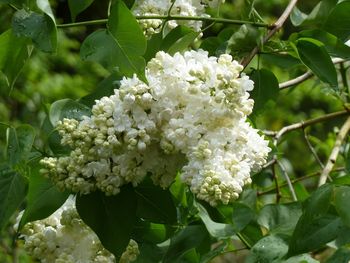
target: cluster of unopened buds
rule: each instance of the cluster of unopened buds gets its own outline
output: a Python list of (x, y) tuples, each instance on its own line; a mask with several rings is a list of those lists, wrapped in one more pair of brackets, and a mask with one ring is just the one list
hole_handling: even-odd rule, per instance
[[(45, 219), (32, 222), (26, 224), (21, 231), (21, 236), (24, 240), (24, 248), (33, 258), (43, 263), (115, 263), (115, 257), (107, 250), (103, 247), (97, 236), (80, 218), (75, 207), (74, 198), (70, 197), (63, 206), (50, 216)], [(136, 260), (139, 253), (138, 246), (134, 240), (130, 240), (129, 244), (119, 260), (119, 263), (128, 263)]]
[(221, 203), (226, 204), (236, 199), (241, 192), (244, 185), (251, 182), (250, 175), (264, 164), (269, 151), (268, 142), (247, 122), (247, 116), (252, 112), (253, 100), (249, 98), (249, 91), (253, 89), (253, 82), (240, 71), (244, 68), (229, 55), (222, 55), (218, 58), (208, 56), (207, 52), (200, 50), (184, 52), (184, 54), (176, 53), (173, 57), (161, 51), (148, 64), (146, 68), (147, 84), (136, 77), (123, 79), (113, 95), (101, 98), (93, 107), (91, 116), (85, 116), (82, 121), (71, 119), (64, 119), (58, 123), (57, 128), (62, 138), (62, 144), (69, 146), (72, 150), (70, 156), (45, 158), (40, 162), (43, 166), (42, 173), (50, 177), (60, 188), (83, 194), (87, 194), (98, 189), (111, 196), (118, 193), (122, 185), (131, 183), (136, 186), (149, 174), (154, 183), (164, 188), (169, 187), (178, 172), (182, 172), (182, 179), (196, 196), (214, 205)]

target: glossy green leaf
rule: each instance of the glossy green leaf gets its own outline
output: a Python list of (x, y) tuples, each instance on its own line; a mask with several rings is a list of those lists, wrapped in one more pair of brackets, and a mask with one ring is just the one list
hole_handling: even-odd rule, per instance
[(31, 53), (31, 49), (27, 45), (29, 40), (25, 38), (21, 37), (17, 37), (13, 34), (12, 30), (8, 30), (0, 35), (0, 70), (5, 74), (8, 86), (12, 88), (14, 83), (18, 76), (26, 61), (29, 57)]
[(270, 71), (266, 69), (262, 69), (258, 70), (254, 70), (250, 78), (254, 81), (254, 89), (251, 93), (251, 96), (254, 100), (254, 113), (258, 113), (264, 110), (264, 107), (271, 103), (274, 103), (278, 96), (279, 92), (279, 84), (277, 79), (274, 74)]
[[(161, 45), (160, 49), (166, 52), (170, 50), (170, 54), (174, 54), (178, 51), (182, 51), (187, 48), (189, 44), (191, 44), (193, 40), (191, 42), (191, 36), (195, 34), (197, 32), (195, 32), (191, 29), (185, 26), (180, 25), (170, 31), (165, 37), (161, 44)], [(184, 41), (187, 37), (189, 42)], [(176, 47), (176, 45), (179, 45), (179, 42), (181, 46)], [(186, 36), (190, 34), (190, 36), (186, 37)], [(196, 37), (195, 35), (194, 40)]]
[(263, 207), (260, 212), (258, 219), (258, 223), (265, 228), (271, 233), (281, 233), (291, 235), (302, 213), (300, 203), (291, 203), (289, 204), (270, 204)]
[(68, 0), (68, 3), (71, 15), (72, 20), (75, 21), (76, 18), (78, 14), (79, 14), (87, 8), (92, 4), (94, 0)]
[(140, 77), (144, 79), (144, 74), (145, 60), (141, 57), (145, 54), (147, 44), (146, 39), (137, 21), (134, 16), (124, 3), (123, 1), (116, 1), (116, 3), (112, 5), (107, 26), (110, 33), (116, 45), (116, 50), (118, 57), (116, 64), (119, 68), (119, 70), (123, 75), (131, 77), (133, 73), (137, 73)]
[(173, 55), (177, 52), (182, 52), (188, 49), (188, 48), (194, 41), (199, 35), (199, 33), (197, 32), (191, 32), (186, 34), (182, 37), (181, 37), (176, 41), (166, 50), (165, 50), (168, 54)]
[(118, 261), (119, 258), (124, 251), (128, 244), (131, 236), (136, 218), (136, 214), (137, 202), (135, 194), (131, 186), (128, 185), (121, 188), (121, 192), (114, 196), (105, 196), (105, 194), (101, 192), (94, 192), (87, 195), (77, 196), (76, 204), (77, 210), (80, 216), (85, 223), (92, 228), (99, 238), (103, 246), (115, 255)]
[(335, 68), (329, 55), (324, 45), (319, 41), (309, 38), (302, 38), (297, 41), (296, 46), (300, 59), (303, 63), (313, 71), (313, 73), (323, 81), (328, 83), (334, 88), (336, 88), (338, 84), (337, 81), (337, 74)]
[(197, 248), (203, 245), (207, 240), (209, 238), (208, 233), (203, 225), (190, 225), (185, 228), (179, 232), (171, 239), (169, 247), (161, 262), (166, 263), (174, 263), (185, 262), (181, 261), (181, 257), (187, 252), (193, 248)]
[(339, 3), (334, 7), (328, 17), (324, 26), (324, 29), (329, 32), (338, 37), (343, 41), (349, 40), (350, 36), (350, 19), (349, 15), (350, 9), (350, 1), (346, 0)]
[(344, 58), (345, 59), (350, 58), (350, 47), (344, 44), (340, 39), (333, 35), (323, 30), (319, 29), (316, 29), (312, 30), (308, 30), (302, 31), (296, 34), (293, 34), (292, 37), (305, 38), (312, 38), (317, 40), (321, 42), (325, 47), (327, 51), (331, 56)]
[(54, 23), (48, 15), (44, 14), (40, 14), (22, 9), (15, 13), (12, 22), (13, 31), (16, 36), (22, 37), (26, 37), (31, 39), (35, 47), (42, 51), (47, 52), (55, 52), (57, 44), (56, 28)]
[(51, 106), (49, 114), (50, 121), (52, 125), (56, 126), (58, 121), (64, 119), (62, 118), (67, 118), (81, 120), (83, 116), (90, 116), (91, 114), (91, 108), (85, 105), (70, 99), (63, 99), (53, 103)]
[(11, 127), (7, 129), (7, 159), (10, 165), (14, 165), (19, 163), (19, 162), (27, 160), (30, 154), (35, 137), (35, 132), (34, 128), (29, 125), (22, 125), (16, 128)]
[(161, 260), (163, 256), (166, 251), (167, 247), (162, 246), (162, 247), (159, 246), (154, 244), (146, 243), (141, 243), (140, 242), (139, 247), (140, 254), (133, 263), (150, 263), (161, 262)]
[(134, 189), (137, 197), (137, 215), (141, 218), (151, 221), (155, 223), (170, 223), (168, 224), (176, 223), (177, 219), (177, 215), (176, 208), (173, 201), (170, 193), (168, 190), (164, 190), (158, 186), (152, 185), (154, 183), (144, 182)]
[(53, 184), (50, 179), (44, 177), (39, 171), (40, 166), (33, 170), (32, 169), (29, 179), (29, 184), (27, 200), (27, 205), (24, 213), (21, 219), (19, 229), (27, 223), (37, 220), (43, 219), (49, 216), (59, 208), (60, 208), (69, 196), (69, 192), (63, 192), (57, 189), (56, 185)]
[(272, 235), (265, 237), (257, 242), (251, 249), (249, 254), (244, 263), (277, 263), (282, 262), (282, 259), (288, 250), (288, 246), (285, 240), (281, 236), (275, 235)]
[(7, 223), (10, 218), (17, 210), (22, 203), (26, 195), (27, 191), (27, 180), (23, 176), (16, 172), (11, 170), (7, 167), (2, 166), (0, 169), (0, 231)]
[(350, 248), (348, 247), (342, 247), (335, 251), (335, 252), (331, 257), (327, 259), (326, 263), (348, 263), (350, 260)]
[(342, 219), (345, 225), (349, 226), (350, 228), (350, 211), (349, 207), (350, 193), (350, 187), (348, 186), (340, 186), (335, 188), (334, 193), (334, 200), (336, 209), (338, 213)]
[(232, 226), (228, 224), (218, 223), (213, 221), (210, 217), (205, 209), (200, 203), (196, 202), (195, 203), (195, 207), (197, 207), (199, 211), (198, 214), (202, 220), (211, 236), (218, 238), (225, 238), (233, 236), (235, 232)]

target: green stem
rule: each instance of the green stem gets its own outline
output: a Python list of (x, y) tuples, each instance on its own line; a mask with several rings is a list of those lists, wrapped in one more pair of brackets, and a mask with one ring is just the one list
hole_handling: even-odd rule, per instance
[[(271, 28), (272, 26), (264, 23), (254, 22), (250, 21), (236, 20), (221, 18), (208, 17), (192, 16), (163, 16), (153, 15), (151, 16), (136, 16), (134, 17), (138, 20), (153, 19), (160, 19), (168, 21), (171, 20), (183, 20), (200, 21), (204, 21), (220, 23), (231, 24), (241, 25), (245, 24), (249, 24), (253, 26), (260, 27)], [(60, 24), (57, 25), (57, 28), (64, 28), (82, 26), (97, 25), (106, 24), (108, 20), (109, 19), (101, 19), (99, 20), (95, 20), (79, 22), (74, 23)]]
[(238, 233), (236, 234), (237, 236), (241, 241), (247, 248), (248, 249), (249, 249), (253, 246), (249, 244), (249, 243), (241, 233)]

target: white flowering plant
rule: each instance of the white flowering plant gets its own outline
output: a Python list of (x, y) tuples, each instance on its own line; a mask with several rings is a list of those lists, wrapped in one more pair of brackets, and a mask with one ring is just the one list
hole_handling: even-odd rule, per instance
[[(347, 135), (350, 130), (348, 76), (350, 52), (349, 1), (320, 1), (309, 15), (299, 9), (295, 0), (286, 3), (279, 17), (271, 24), (258, 12), (259, 1), (195, 0), (115, 0), (102, 4), (92, 0), (80, 1), (68, 0), (65, 7), (70, 11), (72, 22), (60, 15), (62, 1), (0, 1), (0, 12), (3, 2), (12, 12), (11, 29), (0, 34), (0, 70), (8, 88), (17, 91), (16, 80), (25, 62), (45, 55), (53, 60), (60, 52), (60, 38), (72, 35), (83, 41), (71, 45), (67, 49), (80, 49), (78, 63), (84, 63), (104, 77), (93, 91), (74, 97), (65, 96), (46, 105), (40, 115), (42, 125), (37, 130), (28, 124), (1, 123), (6, 129), (5, 144), (0, 169), (0, 230), (11, 225), (14, 240), (11, 249), (0, 239), (0, 248), (5, 247), (16, 263), (17, 246), (35, 261), (46, 263), (78, 262), (85, 263), (139, 262), (192, 263), (233, 261), (250, 263), (269, 262), (347, 262), (350, 258), (350, 214), (347, 199), (350, 195), (349, 176), (349, 146)], [(297, 104), (287, 99), (300, 99), (301, 94), (294, 95), (292, 87), (305, 85), (309, 81), (337, 102), (328, 107), (334, 112), (324, 114), (312, 113), (313, 118), (284, 126), (273, 121), (280, 108), (278, 96), (285, 96), (285, 102), (294, 110)], [(327, 151), (315, 147), (306, 130), (319, 124), (341, 119), (347, 118), (321, 146), (328, 145)], [(291, 152), (299, 146), (299, 138), (284, 136), (298, 130), (303, 131), (305, 146), (311, 153)], [(109, 17), (96, 20), (79, 21), (87, 11), (98, 14), (102, 5)], [(242, 8), (241, 20), (228, 14), (231, 7)], [(282, 93), (286, 89), (292, 90), (290, 97)], [(285, 28), (283, 37), (277, 33)]]

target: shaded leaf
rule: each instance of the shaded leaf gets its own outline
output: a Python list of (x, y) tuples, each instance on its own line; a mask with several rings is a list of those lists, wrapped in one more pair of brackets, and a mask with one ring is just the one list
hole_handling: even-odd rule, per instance
[(117, 261), (128, 245), (135, 221), (137, 202), (135, 194), (131, 186), (128, 185), (121, 188), (121, 192), (114, 196), (105, 196), (105, 194), (101, 192), (94, 192), (90, 194), (81, 196), (77, 196), (76, 203), (77, 211), (82, 219), (98, 236), (103, 246), (116, 256)]
[(172, 199), (170, 192), (162, 189), (158, 186), (153, 185), (153, 183), (144, 182), (134, 189), (137, 197), (137, 215), (141, 218), (151, 221), (155, 223), (167, 223), (171, 224), (177, 222), (177, 217), (176, 208)]
[(343, 41), (349, 40), (350, 36), (350, 18), (349, 14), (350, 10), (350, 1), (346, 0), (339, 3), (334, 7), (328, 17), (324, 26), (324, 29), (329, 32), (338, 37)]
[(29, 184), (27, 200), (27, 205), (24, 213), (22, 217), (20, 222), (19, 229), (29, 222), (37, 220), (43, 219), (49, 216), (62, 206), (70, 194), (67, 192), (63, 192), (57, 189), (56, 185), (53, 184), (50, 179), (44, 177), (39, 171), (40, 166), (35, 169), (37, 170), (31, 171), (29, 178)]
[(22, 9), (15, 13), (13, 19), (12, 23), (13, 31), (16, 36), (22, 37), (26, 37), (31, 39), (35, 47), (42, 51), (47, 52), (53, 52), (56, 50), (57, 42), (56, 29), (55, 25), (52, 20), (48, 15), (44, 14), (40, 14)]
[(68, 3), (71, 15), (72, 20), (75, 21), (77, 15), (79, 14), (87, 8), (92, 4), (94, 0), (68, 0)]
[(13, 165), (17, 164), (22, 161), (25, 161), (29, 157), (35, 137), (35, 132), (34, 128), (29, 125), (22, 125), (16, 128), (11, 127), (7, 129), (7, 159), (9, 164)]
[(342, 247), (335, 251), (335, 253), (325, 262), (328, 263), (348, 263), (350, 260), (350, 248), (348, 247)]
[(176, 230), (177, 229), (174, 225), (159, 224), (148, 222), (143, 220), (139, 220), (136, 224), (133, 231), (132, 238), (137, 241), (140, 240), (140, 242), (147, 242), (157, 244), (165, 241), (171, 237)]
[(313, 73), (323, 81), (328, 83), (334, 88), (338, 86), (337, 79), (337, 74), (335, 68), (329, 55), (324, 45), (320, 42), (314, 39), (308, 38), (300, 38), (296, 44), (296, 48), (300, 58), (303, 63), (313, 71)]
[(11, 170), (7, 167), (2, 166), (0, 169), (0, 231), (7, 223), (10, 218), (16, 211), (19, 207), (23, 201), (26, 195), (27, 191), (27, 180), (23, 176), (16, 172)]
[(335, 206), (337, 211), (346, 226), (350, 227), (350, 214), (349, 203), (348, 203), (350, 199), (350, 187), (348, 186), (340, 186), (335, 188), (334, 193), (334, 198)]
[(277, 99), (279, 92), (279, 84), (277, 79), (274, 74), (270, 71), (265, 69), (260, 69), (258, 70), (254, 70), (250, 77), (253, 82), (254, 80), (254, 89), (251, 93), (251, 96), (254, 100), (254, 112), (257, 113), (261, 112), (268, 103), (273, 103)]
[(17, 37), (13, 34), (12, 30), (8, 30), (0, 35), (0, 70), (5, 74), (7, 81), (8, 86), (12, 88), (14, 83), (18, 76), (26, 61), (29, 57), (31, 53), (31, 49), (27, 45), (29, 40), (25, 38), (21, 37)]
[[(185, 228), (179, 232), (172, 238), (168, 249), (161, 262), (168, 263), (172, 263), (183, 262), (185, 261), (181, 261), (181, 257), (187, 252), (193, 248), (197, 248), (203, 245), (209, 238), (208, 233), (203, 225), (190, 225)], [(209, 246), (207, 249), (209, 250)]]

